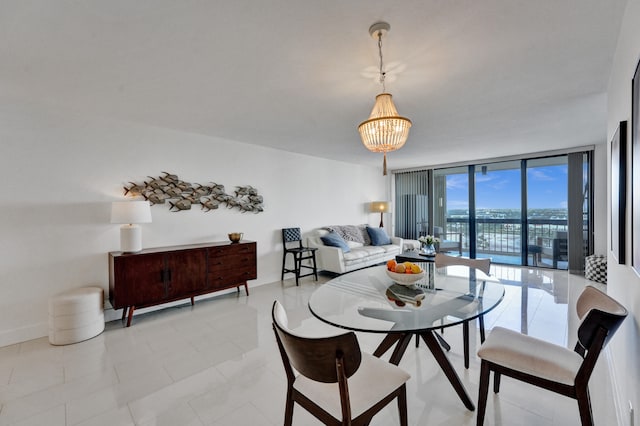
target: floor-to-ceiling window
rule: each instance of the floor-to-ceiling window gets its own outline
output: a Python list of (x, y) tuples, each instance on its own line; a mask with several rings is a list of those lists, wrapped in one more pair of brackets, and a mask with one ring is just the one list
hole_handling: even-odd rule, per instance
[(494, 263), (524, 265), (562, 269), (577, 269), (592, 250), (591, 219), (590, 150), (566, 154), (517, 159), (506, 161), (487, 161), (478, 164), (396, 173), (396, 234), (401, 237), (415, 239), (420, 235), (437, 234), (443, 239), (449, 240), (449, 248), (457, 246), (451, 242), (459, 239), (462, 255), (473, 257), (491, 257)]
[(509, 161), (507, 162), (487, 163), (474, 166), (475, 192), (475, 209), (476, 231), (475, 237), (476, 257), (480, 258), (491, 257), (494, 262), (509, 264), (521, 264), (522, 242), (522, 187), (521, 161)]
[(428, 231), (439, 238), (449, 242), (449, 247), (454, 247), (456, 241), (460, 241), (463, 252), (468, 252), (469, 246), (468, 240), (470, 211), (469, 206), (469, 179), (468, 166), (443, 169), (438, 169), (433, 171), (434, 192), (433, 197), (434, 202), (433, 217), (434, 228)]
[(566, 270), (568, 258), (568, 156), (562, 156), (552, 157), (528, 160), (526, 164), (527, 206), (527, 228), (528, 234), (527, 247), (529, 254), (525, 263), (531, 266), (549, 266)]

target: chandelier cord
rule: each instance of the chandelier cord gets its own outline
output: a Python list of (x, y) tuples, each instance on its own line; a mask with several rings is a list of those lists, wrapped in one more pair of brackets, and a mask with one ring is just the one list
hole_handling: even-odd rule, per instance
[(379, 80), (382, 85), (383, 89), (383, 93), (386, 93), (385, 80), (386, 73), (384, 72), (383, 67), (382, 41), (382, 37), (383, 35), (382, 31), (378, 31), (378, 42), (379, 56), (380, 62), (379, 71), (380, 75)]

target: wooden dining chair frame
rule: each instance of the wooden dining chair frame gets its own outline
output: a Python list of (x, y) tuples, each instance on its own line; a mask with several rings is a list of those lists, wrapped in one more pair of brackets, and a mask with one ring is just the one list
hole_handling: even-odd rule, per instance
[[(401, 426), (407, 426), (407, 413), (406, 384), (404, 383), (388, 395), (355, 418), (352, 418), (348, 380), (358, 369), (362, 361), (362, 354), (355, 333), (351, 332), (331, 337), (317, 338), (304, 337), (291, 333), (285, 325), (280, 324), (276, 310), (282, 305), (275, 301), (272, 310), (273, 329), (287, 376), (287, 392), (284, 425), (288, 426), (292, 425), (294, 402), (300, 405), (326, 425), (368, 425), (373, 416), (395, 399), (397, 399)], [(337, 419), (294, 387), (296, 376), (294, 370), (312, 380), (324, 383), (338, 383), (342, 413), (342, 419)]]
[(578, 316), (582, 321), (578, 329), (578, 340), (573, 350), (582, 357), (583, 361), (576, 375), (574, 384), (570, 385), (543, 378), (497, 364), (483, 359), (481, 363), (477, 418), (477, 426), (482, 426), (484, 422), (490, 377), (490, 372), (494, 371), (494, 393), (499, 393), (501, 375), (505, 375), (516, 379), (577, 400), (582, 426), (593, 426), (593, 419), (588, 384), (591, 375), (601, 352), (628, 314), (627, 310), (613, 299), (593, 287), (587, 286), (577, 301)]

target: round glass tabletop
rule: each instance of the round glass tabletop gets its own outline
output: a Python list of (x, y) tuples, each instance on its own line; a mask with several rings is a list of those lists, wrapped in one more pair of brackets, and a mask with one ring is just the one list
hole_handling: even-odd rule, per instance
[(309, 308), (316, 317), (334, 326), (357, 331), (385, 333), (396, 332), (421, 332), (438, 328), (451, 326), (477, 317), (489, 311), (499, 304), (504, 295), (504, 287), (497, 278), (491, 277), (478, 270), (464, 266), (450, 266), (438, 268), (431, 262), (424, 262), (419, 264), (425, 271), (425, 276), (412, 286), (402, 286), (396, 283), (388, 276), (384, 265), (359, 270), (339, 276), (329, 281), (316, 290), (309, 299)]

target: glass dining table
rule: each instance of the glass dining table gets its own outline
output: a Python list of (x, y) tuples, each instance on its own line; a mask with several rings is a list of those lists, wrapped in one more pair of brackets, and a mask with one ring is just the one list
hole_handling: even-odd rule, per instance
[(431, 262), (418, 263), (425, 271), (424, 277), (409, 289), (419, 292), (419, 297), (397, 298), (397, 286), (386, 273), (386, 266), (376, 266), (359, 270), (336, 277), (315, 290), (309, 300), (309, 309), (315, 317), (334, 326), (354, 331), (385, 334), (385, 336), (373, 354), (380, 357), (396, 345), (388, 361), (398, 366), (414, 334), (423, 340), (464, 404), (470, 411), (476, 408), (442, 347), (443, 341), (435, 330), (466, 323), (490, 311), (500, 303), (504, 296), (504, 287), (497, 278), (489, 276), (476, 269), (457, 265), (438, 268)]

